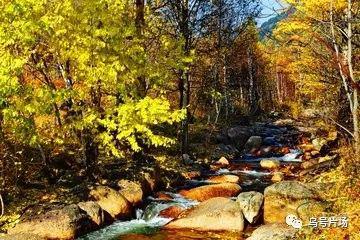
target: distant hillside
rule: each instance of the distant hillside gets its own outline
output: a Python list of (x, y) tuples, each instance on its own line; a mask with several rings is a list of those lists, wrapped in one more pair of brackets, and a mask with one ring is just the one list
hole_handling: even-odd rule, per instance
[(276, 27), (277, 23), (286, 18), (294, 11), (289, 10), (289, 11), (284, 12), (276, 16), (271, 18), (265, 22), (260, 26), (260, 38), (263, 39), (267, 36), (270, 36), (275, 27)]

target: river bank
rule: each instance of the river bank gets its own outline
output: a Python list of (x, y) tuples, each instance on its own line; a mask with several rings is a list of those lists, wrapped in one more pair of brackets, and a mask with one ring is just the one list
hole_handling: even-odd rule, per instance
[[(264, 224), (284, 222), (285, 215), (290, 213), (297, 214), (294, 210), (305, 202), (312, 202), (301, 211), (305, 222), (315, 210), (321, 213), (325, 211), (326, 201), (321, 198), (321, 191), (326, 191), (326, 187), (318, 184), (305, 184), (298, 181), (308, 180), (312, 174), (321, 172), (337, 165), (339, 157), (333, 150), (337, 140), (336, 133), (319, 131), (319, 129), (306, 127), (290, 119), (284, 119), (273, 122), (255, 123), (250, 126), (235, 126), (221, 130), (215, 134), (212, 143), (212, 155), (203, 157), (183, 156), (185, 165), (176, 171), (161, 169), (146, 173), (136, 180), (117, 179), (115, 187), (113, 182), (88, 187), (83, 202), (64, 206), (35, 217), (23, 217), (23, 221), (10, 230), (5, 239), (13, 239), (24, 234), (33, 234), (34, 239), (55, 238), (69, 239), (83, 236), (78, 239), (157, 239), (163, 237), (170, 239), (192, 239), (217, 239), (243, 239), (250, 236), (254, 229), (270, 226)], [(267, 230), (267, 234), (279, 234), (279, 230), (285, 236), (297, 234), (292, 228), (274, 225), (273, 231)], [(235, 225), (223, 223), (230, 216), (234, 217)], [(206, 231), (208, 236), (203, 235), (197, 231)], [(219, 212), (216, 216), (207, 215), (214, 212)], [(57, 221), (66, 217), (68, 221)], [(222, 208), (229, 205), (231, 210)], [(61, 229), (58, 233), (53, 229)]]

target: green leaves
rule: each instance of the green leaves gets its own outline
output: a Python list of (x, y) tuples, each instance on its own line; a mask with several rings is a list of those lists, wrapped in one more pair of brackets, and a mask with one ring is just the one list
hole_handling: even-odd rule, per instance
[(61, 1), (39, 0), (4, 0), (0, 5), (0, 110), (4, 116), (5, 129), (7, 133), (24, 143), (34, 145), (40, 143), (54, 149), (59, 145), (70, 144), (77, 145), (80, 150), (84, 144), (84, 135), (86, 135), (102, 148), (105, 154), (120, 157), (135, 151), (140, 151), (142, 146), (168, 146), (175, 141), (163, 134), (163, 126), (179, 122), (186, 115), (181, 111), (173, 111), (171, 105), (164, 97), (174, 83), (175, 70), (182, 68), (192, 62), (192, 55), (185, 58), (182, 49), (182, 43), (163, 33), (164, 22), (156, 15), (151, 15), (151, 10), (146, 8), (145, 23), (142, 36), (137, 36), (135, 22), (136, 13), (133, 1), (127, 0), (67, 0)]
[(157, 125), (170, 124), (181, 121), (185, 116), (185, 112), (180, 110), (171, 112), (170, 103), (165, 99), (159, 99), (147, 97), (139, 101), (132, 101), (124, 104), (116, 108), (115, 112), (109, 111), (104, 119), (99, 119), (98, 123), (107, 130), (105, 132), (101, 133), (100, 138), (103, 147), (116, 156), (123, 156), (123, 153), (114, 147), (119, 144), (124, 146), (129, 145), (132, 151), (141, 151), (139, 144), (140, 139), (148, 145), (159, 146), (164, 146), (166, 147), (174, 143), (174, 140), (156, 133), (151, 128)]

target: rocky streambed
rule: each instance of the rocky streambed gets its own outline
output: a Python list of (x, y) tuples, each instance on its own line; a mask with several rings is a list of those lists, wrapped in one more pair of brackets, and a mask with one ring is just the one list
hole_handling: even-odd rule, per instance
[[(217, 160), (212, 163), (209, 169), (201, 172), (190, 172), (184, 175), (188, 178), (171, 191), (162, 191), (153, 193), (144, 199), (144, 185), (124, 180), (119, 182), (120, 190), (104, 186), (94, 187), (90, 193), (92, 201), (84, 202), (48, 212), (44, 215), (19, 223), (5, 239), (71, 239), (75, 237), (82, 240), (133, 239), (261, 239), (283, 239), (296, 238), (297, 230), (285, 224), (286, 215), (292, 214), (298, 217), (306, 225), (310, 218), (323, 214), (326, 208), (326, 202), (322, 197), (322, 191), (326, 191), (326, 186), (301, 182), (300, 180), (336, 164), (337, 156), (330, 151), (336, 137), (334, 133), (322, 133), (319, 138), (317, 130), (301, 127), (294, 127), (294, 123), (288, 120), (271, 123), (258, 123), (251, 127), (238, 126), (224, 130), (217, 137)], [(147, 185), (151, 185), (152, 181), (147, 181)], [(135, 208), (135, 214), (131, 213)]]

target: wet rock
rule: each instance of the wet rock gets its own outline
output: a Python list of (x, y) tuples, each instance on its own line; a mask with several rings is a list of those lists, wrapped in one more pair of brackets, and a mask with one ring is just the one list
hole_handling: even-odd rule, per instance
[(296, 230), (293, 228), (285, 224), (267, 224), (261, 226), (255, 230), (252, 234), (247, 240), (286, 240), (295, 239), (296, 234)]
[(184, 196), (186, 198), (198, 201), (203, 201), (216, 197), (233, 197), (237, 195), (241, 191), (241, 187), (237, 184), (231, 183), (222, 183), (218, 184), (214, 184), (197, 187), (189, 190), (184, 190), (180, 191), (180, 194)]
[(255, 223), (259, 217), (261, 212), (261, 208), (263, 204), (263, 198), (264, 200), (263, 194), (253, 191), (248, 192), (240, 193), (237, 198), (236, 202), (238, 202), (246, 220), (251, 224)]
[(144, 195), (141, 184), (140, 183), (127, 180), (124, 179), (119, 181), (117, 183), (120, 188), (119, 192), (134, 206), (137, 206), (141, 204), (143, 199)]
[(101, 208), (99, 204), (93, 201), (89, 201), (85, 202), (81, 202), (77, 204), (79, 207), (81, 209), (86, 212), (89, 217), (90, 215), (91, 220), (98, 226), (100, 226), (104, 224), (105, 222), (105, 213), (103, 209)]
[[(266, 188), (264, 192), (264, 221), (267, 223), (285, 223), (285, 217), (290, 214), (298, 215), (298, 211), (299, 207), (305, 204), (314, 203), (318, 202), (320, 198), (317, 192), (313, 188), (302, 183), (297, 181), (281, 181), (283, 182), (276, 183)], [(305, 221), (309, 220), (307, 217), (303, 216)]]
[(111, 215), (111, 217), (115, 219), (120, 218), (126, 218), (130, 216), (132, 210), (131, 205), (125, 197), (120, 193), (115, 190), (108, 187), (103, 186), (99, 186), (91, 190), (90, 194), (96, 201), (101, 207), (103, 209)]
[(168, 194), (163, 192), (157, 192), (155, 195), (156, 198), (160, 200), (164, 200), (166, 201), (171, 200), (174, 198), (172, 197)]
[(186, 213), (180, 218), (169, 223), (165, 228), (170, 229), (194, 229), (204, 231), (237, 231), (241, 232), (244, 228), (244, 222), (243, 215), (240, 208), (239, 204), (227, 198), (217, 197), (218, 198), (213, 198), (203, 202)]
[(271, 180), (273, 182), (279, 182), (283, 180), (284, 178), (284, 174), (281, 172), (275, 172), (272, 177)]
[(94, 229), (95, 227), (91, 220), (89, 216), (76, 205), (72, 204), (65, 207), (61, 209), (52, 210), (44, 214), (39, 215), (35, 216), (17, 224), (14, 228), (9, 230), (8, 232), (10, 235), (17, 234), (33, 234), (32, 238), (37, 235), (37, 236), (48, 239), (73, 239), (80, 235), (88, 232)]
[(269, 169), (275, 169), (280, 167), (280, 161), (276, 159), (264, 159), (260, 161), (260, 165), (262, 168)]
[(206, 181), (213, 183), (227, 183), (225, 182), (234, 183), (238, 183), (239, 181), (239, 177), (235, 175), (221, 175), (217, 176), (213, 176), (211, 177)]
[(262, 137), (258, 136), (251, 136), (247, 141), (244, 147), (245, 150), (257, 149), (261, 147), (262, 143)]
[(181, 213), (182, 213), (186, 210), (180, 206), (176, 205), (174, 206), (170, 206), (170, 207), (165, 209), (161, 211), (160, 210), (159, 216), (161, 217), (177, 219)]
[(229, 161), (224, 157), (221, 157), (215, 164), (223, 166), (228, 166), (229, 165)]

